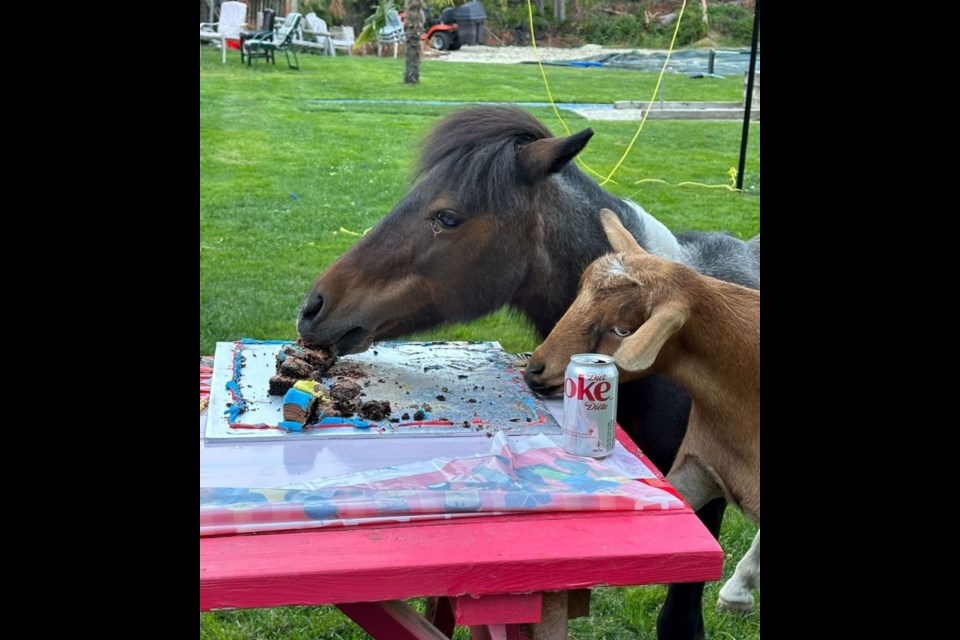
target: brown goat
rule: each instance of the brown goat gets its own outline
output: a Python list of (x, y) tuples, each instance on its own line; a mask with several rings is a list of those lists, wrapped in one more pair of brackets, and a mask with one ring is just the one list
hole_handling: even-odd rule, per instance
[[(705, 276), (684, 265), (653, 256), (644, 251), (612, 211), (603, 208), (601, 216), (607, 236), (617, 254), (608, 254), (594, 261), (583, 274), (577, 298), (530, 360), (525, 378), (532, 388), (542, 390), (562, 388), (565, 368), (573, 354), (587, 352), (612, 355), (620, 372), (621, 382), (660, 372), (685, 385), (693, 401), (686, 435), (667, 478), (695, 511), (714, 498), (724, 496), (759, 525), (760, 517), (760, 292)], [(731, 609), (751, 609), (754, 601), (751, 590), (759, 586), (759, 529), (751, 546), (720, 593), (720, 606)]]

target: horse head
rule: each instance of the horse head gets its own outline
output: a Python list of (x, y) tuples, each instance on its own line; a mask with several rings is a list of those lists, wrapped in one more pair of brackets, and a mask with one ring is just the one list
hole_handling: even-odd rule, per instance
[[(398, 337), (444, 323), (470, 321), (512, 302), (529, 314), (545, 336), (576, 290), (579, 269), (570, 269), (564, 257), (542, 249), (553, 231), (546, 219), (557, 220), (567, 215), (569, 224), (575, 224), (585, 178), (571, 162), (593, 135), (591, 128), (566, 137), (552, 137), (547, 128), (522, 110), (504, 107), (476, 107), (454, 113), (439, 123), (424, 140), (413, 187), (374, 228), (321, 273), (303, 300), (298, 319), (299, 336), (315, 343), (334, 344), (341, 355), (366, 350), (374, 340)], [(551, 269), (564, 288), (564, 299), (554, 302), (543, 298), (555, 283), (547, 282)], [(537, 310), (547, 304), (551, 317), (538, 322)], [(602, 243), (602, 229), (594, 223), (590, 232)], [(529, 298), (542, 298), (540, 303), (528, 303)], [(578, 242), (576, 232), (568, 242)]]

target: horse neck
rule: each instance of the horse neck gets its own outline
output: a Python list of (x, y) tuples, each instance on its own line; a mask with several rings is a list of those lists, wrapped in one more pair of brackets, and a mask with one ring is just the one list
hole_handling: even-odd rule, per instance
[(647, 212), (637, 204), (631, 201), (623, 201), (629, 211), (620, 214), (625, 223), (625, 227), (634, 235), (641, 247), (653, 255), (676, 262), (681, 262), (683, 257), (680, 244), (676, 236), (660, 221)]
[(582, 272), (595, 259), (611, 250), (601, 225), (599, 215), (600, 208), (609, 208), (618, 214), (626, 227), (646, 250), (655, 255), (673, 260), (680, 260), (680, 247), (674, 235), (661, 223), (636, 204), (613, 196), (571, 164), (565, 171), (550, 178), (534, 200), (540, 212), (530, 240), (528, 273), (510, 303), (531, 319), (541, 336), (547, 336), (576, 297)]

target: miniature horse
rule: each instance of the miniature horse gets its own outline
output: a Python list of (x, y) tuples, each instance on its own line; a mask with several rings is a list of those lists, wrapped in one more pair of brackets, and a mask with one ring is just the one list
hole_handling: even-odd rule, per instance
[[(593, 260), (611, 250), (596, 212), (603, 208), (614, 210), (641, 246), (658, 256), (687, 264), (702, 273), (757, 289), (760, 284), (759, 237), (748, 244), (727, 234), (699, 232), (676, 236), (638, 205), (609, 194), (572, 162), (593, 135), (591, 128), (566, 137), (554, 137), (544, 125), (520, 108), (476, 105), (445, 117), (425, 138), (415, 172), (416, 184), (374, 228), (322, 273), (303, 299), (298, 320), (299, 335), (306, 340), (335, 346), (340, 355), (365, 351), (375, 340), (397, 338), (444, 323), (470, 321), (508, 305), (530, 318), (541, 337), (547, 336), (576, 296), (582, 270)], [(662, 376), (651, 376), (622, 392), (617, 421), (660, 470), (670, 469), (684, 435), (691, 402), (682, 386)], [(701, 603), (703, 583), (671, 586), (657, 624), (660, 640), (703, 638)], [(720, 498), (697, 512), (714, 536), (718, 536), (725, 504)]]

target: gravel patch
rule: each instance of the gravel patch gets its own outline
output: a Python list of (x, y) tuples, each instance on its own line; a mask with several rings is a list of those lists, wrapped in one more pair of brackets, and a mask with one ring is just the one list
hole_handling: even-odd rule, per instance
[[(538, 47), (535, 51), (532, 46), (503, 46), (467, 45), (456, 51), (445, 51), (441, 52), (432, 50), (425, 54), (426, 58), (440, 61), (506, 64), (535, 63), (538, 59), (545, 62), (580, 60), (606, 53), (627, 53), (638, 49), (619, 49), (607, 48), (594, 44), (587, 44), (576, 48)], [(571, 110), (583, 117), (594, 120), (639, 120), (642, 115), (641, 109), (594, 109), (584, 108)]]
[(587, 44), (580, 47), (570, 48), (548, 47), (538, 47), (535, 51), (532, 46), (504, 46), (466, 45), (456, 51), (430, 52), (429, 57), (440, 61), (459, 62), (495, 63), (506, 64), (532, 62), (537, 62), (539, 52), (539, 59), (545, 62), (579, 60), (605, 53), (626, 53), (637, 49), (621, 49), (605, 48), (600, 45), (592, 44)]
[[(443, 62), (466, 62), (504, 64), (535, 63), (539, 59), (544, 62), (573, 61), (582, 60), (605, 54), (638, 52), (643, 53), (666, 52), (659, 50), (630, 48), (626, 49), (608, 48), (594, 44), (587, 44), (579, 47), (562, 48), (558, 47), (539, 47), (535, 50), (532, 46), (504, 46), (466, 45), (456, 51), (438, 51), (426, 48), (423, 53), (425, 60), (435, 60)], [(581, 107), (565, 107), (588, 120), (605, 120), (638, 121), (642, 119), (643, 113), (642, 108), (611, 108), (595, 108), (585, 105)], [(687, 108), (688, 113), (682, 110), (659, 114), (659, 118), (684, 119), (693, 118), (702, 119), (706, 118), (719, 119), (743, 118), (738, 110), (732, 117), (728, 114), (708, 114), (693, 108)], [(656, 111), (650, 116), (655, 117)]]

